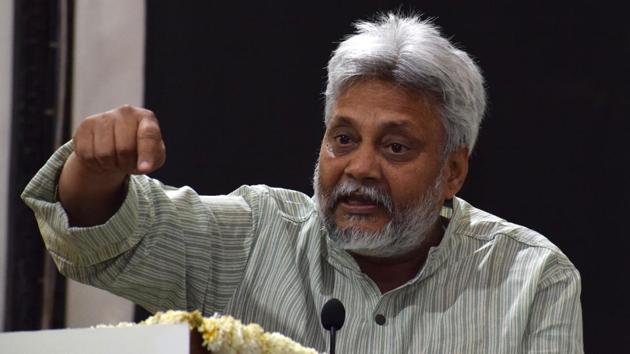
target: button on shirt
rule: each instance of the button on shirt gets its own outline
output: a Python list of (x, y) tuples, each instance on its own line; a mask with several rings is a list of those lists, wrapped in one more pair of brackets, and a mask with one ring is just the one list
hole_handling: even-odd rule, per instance
[(319, 315), (324, 302), (334, 297), (342, 301), (346, 309), (346, 321), (337, 336), (337, 353), (576, 353), (583, 352), (579, 274), (567, 257), (547, 239), (531, 230), (508, 222), (473, 207), (462, 199), (454, 198), (451, 218), (441, 243), (430, 250), (426, 263), (414, 278), (401, 286), (382, 295), (373, 280), (362, 273), (352, 256), (329, 242), (311, 198), (299, 192), (263, 186), (244, 186), (227, 196), (200, 196), (188, 187), (174, 189), (146, 176), (130, 176), (126, 200), (115, 215), (103, 225), (85, 228), (68, 226), (68, 218), (55, 196), (57, 175), (72, 149), (70, 142), (57, 151), (27, 186), (22, 197), (35, 213), (44, 240), (61, 272), (70, 277), (126, 297), (151, 311), (171, 309), (200, 310), (207, 316), (217, 312), (232, 315), (246, 323), (257, 322), (268, 331), (277, 331), (319, 351), (327, 351), (328, 333), (320, 326)]

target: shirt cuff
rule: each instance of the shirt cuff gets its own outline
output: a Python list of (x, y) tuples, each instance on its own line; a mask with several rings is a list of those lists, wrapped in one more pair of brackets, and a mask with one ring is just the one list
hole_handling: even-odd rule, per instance
[[(57, 262), (65, 263), (77, 266), (89, 266), (112, 258), (124, 252), (135, 245), (140, 239), (142, 235), (137, 232), (146, 228), (139, 226), (148, 222), (147, 215), (152, 208), (147, 208), (146, 204), (150, 202), (149, 198), (139, 196), (140, 185), (148, 178), (144, 176), (133, 176), (129, 178), (127, 192), (124, 202), (116, 213), (104, 224), (88, 227), (70, 227), (67, 214), (60, 202), (56, 198), (57, 181), (63, 165), (72, 151), (72, 142), (68, 142), (54, 153), (48, 161), (29, 183), (22, 194), (22, 199), (33, 210), (44, 241), (48, 249)], [(139, 211), (141, 203), (144, 211)]]

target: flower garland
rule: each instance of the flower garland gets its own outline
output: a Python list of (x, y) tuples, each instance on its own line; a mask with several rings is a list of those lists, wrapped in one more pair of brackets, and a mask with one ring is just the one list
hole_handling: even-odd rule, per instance
[[(255, 323), (244, 325), (238, 320), (230, 316), (220, 316), (216, 314), (211, 317), (204, 318), (198, 310), (191, 312), (169, 310), (165, 312), (158, 312), (137, 325), (176, 324), (188, 324), (190, 331), (196, 329), (201, 335), (203, 347), (212, 353), (221, 354), (227, 353), (252, 354), (318, 354), (314, 349), (306, 348), (282, 334), (265, 332), (261, 326)], [(117, 327), (125, 327), (135, 325), (130, 323), (120, 323)]]

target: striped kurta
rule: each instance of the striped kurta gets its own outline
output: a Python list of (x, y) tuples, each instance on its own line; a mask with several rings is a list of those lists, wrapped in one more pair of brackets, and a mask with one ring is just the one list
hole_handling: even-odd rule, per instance
[(579, 273), (563, 253), (543, 236), (526, 228), (508, 222), (473, 207), (461, 199), (455, 198), (450, 221), (440, 245), (431, 249), (425, 264), (414, 278), (398, 288), (382, 294), (374, 282), (361, 271), (352, 257), (329, 242), (311, 198), (299, 192), (262, 186), (244, 186), (226, 196), (200, 196), (188, 187), (174, 189), (146, 176), (132, 176), (129, 180), (127, 197), (118, 212), (103, 225), (87, 228), (69, 227), (67, 215), (55, 198), (56, 179), (72, 147), (68, 143), (55, 153), (28, 185), (22, 197), (35, 213), (44, 241), (62, 273), (72, 278), (107, 290), (130, 299), (151, 311), (171, 309), (201, 310), (206, 316), (218, 312), (235, 316), (245, 322), (258, 322), (268, 331), (278, 331), (322, 352), (328, 349), (328, 334), (320, 325), (320, 311), (326, 301), (334, 297), (342, 301), (346, 309), (346, 321), (337, 338), (337, 353), (576, 353), (583, 352)]

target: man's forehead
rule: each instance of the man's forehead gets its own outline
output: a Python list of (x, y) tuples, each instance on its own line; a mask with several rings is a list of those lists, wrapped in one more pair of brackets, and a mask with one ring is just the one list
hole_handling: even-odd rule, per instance
[(399, 96), (392, 92), (376, 97), (360, 91), (355, 95), (351, 92), (338, 100), (332, 108), (330, 119), (327, 123), (326, 129), (338, 127), (350, 127), (358, 129), (367, 126), (381, 130), (405, 132), (437, 128), (441, 124), (438, 111), (428, 101), (416, 96), (409, 96), (403, 93)]
[(388, 80), (366, 78), (355, 82), (344, 89), (342, 93), (333, 104), (333, 109), (341, 107), (356, 106), (371, 106), (394, 111), (407, 112), (433, 110), (439, 106), (439, 101), (434, 93), (423, 90), (415, 90), (410, 88)]

